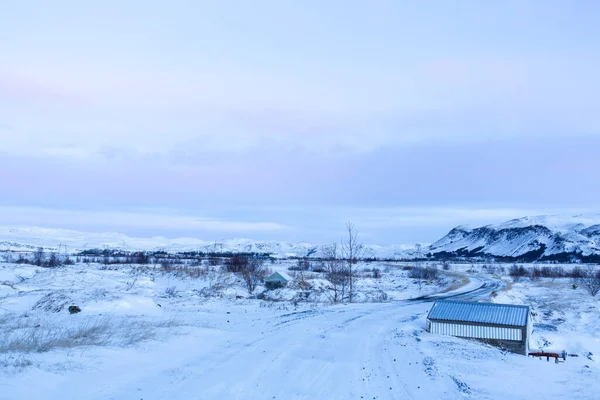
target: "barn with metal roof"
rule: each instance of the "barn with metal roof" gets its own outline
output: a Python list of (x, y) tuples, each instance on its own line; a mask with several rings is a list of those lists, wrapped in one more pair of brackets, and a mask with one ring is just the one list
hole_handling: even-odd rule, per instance
[(433, 306), (427, 318), (427, 328), (428, 332), (478, 340), (506, 349), (513, 352), (526, 355), (529, 347), (529, 338), (531, 330), (531, 323), (530, 310), (528, 306), (501, 304), (454, 301), (437, 301)]

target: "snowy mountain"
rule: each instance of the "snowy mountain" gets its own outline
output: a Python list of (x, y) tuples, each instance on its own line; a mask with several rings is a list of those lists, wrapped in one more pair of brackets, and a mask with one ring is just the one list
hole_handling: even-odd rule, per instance
[[(205, 241), (193, 238), (178, 238), (154, 237), (148, 238), (132, 237), (119, 233), (88, 233), (71, 230), (34, 227), (20, 227), (0, 226), (0, 251), (12, 250), (17, 251), (32, 251), (40, 247), (52, 250), (62, 249), (72, 253), (88, 249), (106, 249), (132, 251), (160, 251), (177, 252), (181, 251), (226, 252), (238, 253), (242, 252), (257, 253), (267, 253), (277, 257), (319, 257), (322, 253), (322, 249), (326, 246), (303, 242), (293, 243), (273, 241), (258, 241), (250, 239), (230, 239), (218, 241)], [(366, 245), (364, 257), (391, 258), (399, 258), (406, 257), (407, 252), (413, 246), (394, 246), (386, 247), (374, 245)]]
[(558, 216), (548, 216), (528, 217), (512, 220), (504, 223), (474, 228), (460, 226), (453, 229), (443, 238), (429, 246), (425, 252), (436, 258), (459, 257), (471, 258), (480, 257), (491, 257), (514, 261), (600, 261), (600, 214), (595, 215), (580, 215), (568, 218), (562, 218)]

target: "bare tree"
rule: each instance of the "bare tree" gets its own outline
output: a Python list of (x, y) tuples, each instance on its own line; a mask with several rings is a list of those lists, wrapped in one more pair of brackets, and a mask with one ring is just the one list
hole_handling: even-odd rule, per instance
[(247, 269), (248, 265), (250, 262), (250, 258), (246, 255), (239, 254), (235, 254), (230, 257), (224, 262), (225, 267), (228, 272), (238, 273), (243, 271), (243, 270)]
[(589, 265), (586, 269), (580, 278), (578, 278), (578, 281), (581, 286), (586, 289), (590, 295), (595, 297), (600, 291), (600, 270), (596, 270), (593, 266)]
[(268, 272), (267, 268), (264, 265), (264, 259), (256, 257), (253, 257), (249, 259), (247, 264), (246, 264), (238, 271), (245, 283), (248, 290), (249, 294), (253, 293), (256, 287), (262, 279), (264, 279)]
[(335, 243), (330, 246), (324, 248), (323, 251), (324, 264), (326, 272), (327, 279), (330, 283), (327, 288), (329, 297), (332, 303), (336, 303), (343, 302), (346, 298), (350, 280), (348, 270), (344, 261), (340, 257), (339, 251), (337, 243)]
[(110, 262), (110, 254), (108, 248), (105, 248), (103, 252), (103, 263), (105, 267), (106, 268)]
[(347, 264), (347, 268), (349, 276), (348, 298), (351, 303), (354, 296), (354, 285), (353, 278), (355, 271), (356, 265), (364, 252), (364, 247), (357, 239), (358, 233), (353, 222), (347, 222), (346, 227), (347, 237), (342, 240), (341, 247), (342, 255)]
[(49, 257), (47, 262), (44, 264), (49, 268), (55, 268), (59, 266), (60, 266), (60, 262), (59, 258), (55, 252), (52, 252)]
[(41, 247), (39, 247), (35, 253), (34, 256), (34, 264), (37, 266), (42, 266), (45, 260), (45, 256), (44, 249)]

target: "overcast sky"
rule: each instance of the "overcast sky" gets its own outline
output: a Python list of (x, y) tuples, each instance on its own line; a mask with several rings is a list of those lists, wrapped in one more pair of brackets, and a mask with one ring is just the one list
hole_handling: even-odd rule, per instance
[(236, 237), (321, 242), (336, 240), (342, 233), (345, 220), (354, 220), (366, 243), (397, 244), (434, 241), (458, 224), (480, 225), (532, 214), (598, 212), (600, 192), (600, 45), (600, 2), (592, 1), (300, 1), (15, 1), (3, 2), (0, 18), (0, 224), (70, 228), (91, 231), (117, 231), (136, 235), (193, 236), (208, 240)]

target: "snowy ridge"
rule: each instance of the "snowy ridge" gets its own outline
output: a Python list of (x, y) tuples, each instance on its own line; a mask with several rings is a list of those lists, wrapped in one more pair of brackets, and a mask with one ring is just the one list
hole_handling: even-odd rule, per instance
[(600, 256), (600, 213), (590, 215), (582, 215), (566, 218), (558, 216), (541, 216), (520, 218), (502, 223), (475, 228), (461, 226), (453, 229), (444, 237), (430, 246), (426, 251), (434, 255), (452, 255), (466, 257), (474, 257), (489, 256), (521, 259), (529, 261), (542, 260), (582, 260), (589, 257)]
[[(0, 226), (0, 251), (32, 251), (39, 247), (43, 247), (49, 250), (56, 250), (61, 246), (64, 252), (65, 246), (68, 252), (75, 252), (88, 249), (109, 249), (131, 251), (160, 251), (177, 252), (182, 251), (267, 253), (277, 257), (319, 257), (325, 245), (313, 244), (305, 242), (292, 243), (275, 241), (259, 241), (241, 238), (216, 241), (205, 241), (193, 238), (168, 238), (159, 236), (148, 238), (132, 237), (119, 233), (89, 233), (71, 230), (20, 226), (22, 227)], [(392, 246), (386, 247), (374, 245), (365, 245), (365, 257), (390, 258), (402, 258), (407, 256), (407, 252), (413, 246)]]

